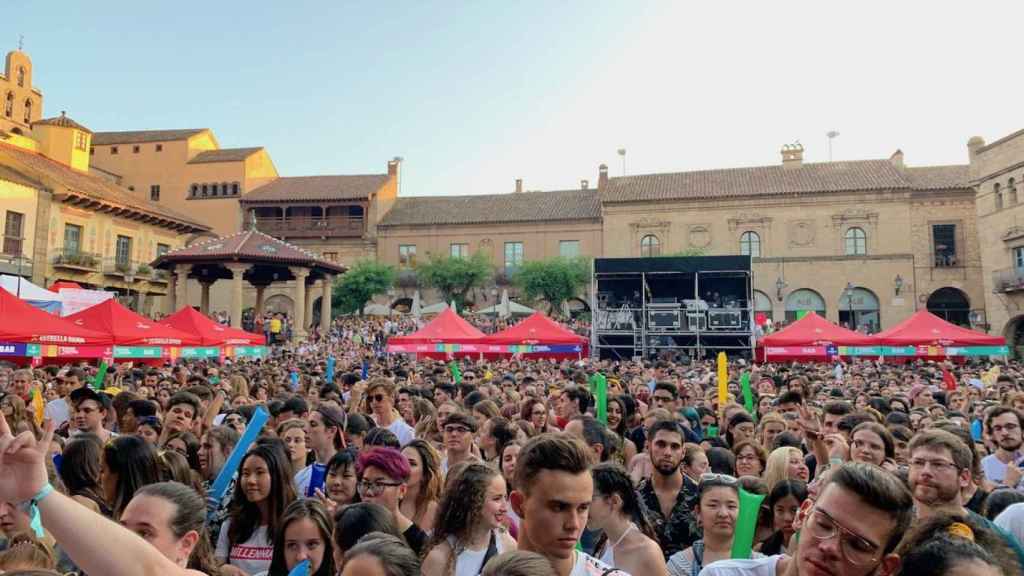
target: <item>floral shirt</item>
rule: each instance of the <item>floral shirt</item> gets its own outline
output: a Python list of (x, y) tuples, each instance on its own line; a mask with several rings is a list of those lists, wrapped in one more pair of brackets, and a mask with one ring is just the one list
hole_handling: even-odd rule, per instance
[(654, 526), (658, 541), (666, 560), (675, 553), (689, 548), (699, 536), (694, 529), (694, 520), (685, 490), (680, 489), (668, 519), (662, 514), (661, 507), (651, 479), (644, 479), (637, 487), (638, 496), (645, 513)]

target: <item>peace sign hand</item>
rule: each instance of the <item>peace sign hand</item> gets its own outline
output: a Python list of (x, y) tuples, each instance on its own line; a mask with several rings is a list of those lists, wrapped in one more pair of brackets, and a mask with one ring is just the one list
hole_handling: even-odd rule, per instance
[(28, 500), (38, 493), (48, 481), (45, 463), (54, 434), (54, 426), (52, 420), (46, 420), (43, 438), (37, 441), (32, 432), (26, 431), (14, 437), (4, 416), (0, 412), (0, 501), (19, 503)]

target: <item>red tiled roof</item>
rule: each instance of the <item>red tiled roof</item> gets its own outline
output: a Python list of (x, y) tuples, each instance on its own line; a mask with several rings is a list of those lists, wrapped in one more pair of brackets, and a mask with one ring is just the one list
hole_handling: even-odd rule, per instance
[(207, 130), (208, 129), (197, 129), (158, 130), (136, 131), (97, 132), (93, 134), (92, 145), (104, 145), (136, 143), (161, 142), (183, 140)]
[(187, 162), (190, 164), (214, 163), (223, 162), (232, 162), (243, 161), (251, 155), (264, 149), (261, 147), (249, 147), (247, 148), (236, 148), (209, 150), (201, 152)]
[(342, 273), (347, 269), (339, 264), (325, 260), (309, 251), (254, 229), (196, 243), (167, 253), (155, 261), (155, 266), (179, 262), (214, 261), (233, 260), (241, 262), (257, 263), (261, 262), (321, 268), (333, 273)]
[[(908, 189), (913, 188), (913, 178), (899, 169), (890, 160), (863, 160), (804, 164), (798, 167), (768, 166), (640, 175), (611, 178), (601, 193), (603, 203), (612, 203), (716, 198), (789, 194)], [(923, 181), (946, 181), (955, 170), (934, 176), (926, 170), (916, 175)]]
[(917, 190), (943, 190), (969, 188), (969, 165), (947, 165), (943, 166), (911, 167), (906, 168), (906, 174), (912, 187)]
[(50, 125), (62, 127), (72, 128), (92, 134), (91, 130), (69, 118), (62, 112), (61, 116), (39, 120), (33, 123), (33, 125)]
[(382, 220), (378, 226), (479, 224), (599, 219), (601, 215), (600, 199), (596, 189), (455, 196), (412, 197), (398, 198), (393, 207)]
[(65, 200), (73, 196), (102, 203), (109, 203), (142, 217), (151, 217), (158, 220), (157, 225), (168, 227), (184, 227), (186, 232), (208, 231), (209, 227), (194, 220), (188, 216), (136, 195), (100, 176), (80, 172), (37, 153), (9, 144), (0, 142), (0, 163), (5, 163), (26, 176), (47, 183), (54, 183), (67, 189), (55, 189), (55, 199)]
[(388, 174), (372, 174), (370, 175), (340, 175), (281, 177), (249, 192), (242, 197), (241, 202), (275, 202), (367, 199), (388, 181)]

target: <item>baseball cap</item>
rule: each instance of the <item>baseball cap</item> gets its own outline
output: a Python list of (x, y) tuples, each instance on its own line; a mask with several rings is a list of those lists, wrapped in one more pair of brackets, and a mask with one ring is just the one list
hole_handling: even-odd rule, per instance
[(87, 386), (76, 389), (70, 393), (70, 397), (72, 404), (77, 404), (85, 400), (93, 400), (100, 404), (104, 409), (109, 410), (112, 404), (111, 397), (107, 394), (99, 392)]

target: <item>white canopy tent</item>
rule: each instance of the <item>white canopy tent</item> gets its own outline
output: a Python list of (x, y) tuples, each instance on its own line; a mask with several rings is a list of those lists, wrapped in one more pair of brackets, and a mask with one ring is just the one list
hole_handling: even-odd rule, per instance
[(60, 314), (63, 300), (61, 295), (41, 287), (20, 276), (8, 275), (0, 275), (0, 287), (12, 294), (34, 306), (53, 314)]

